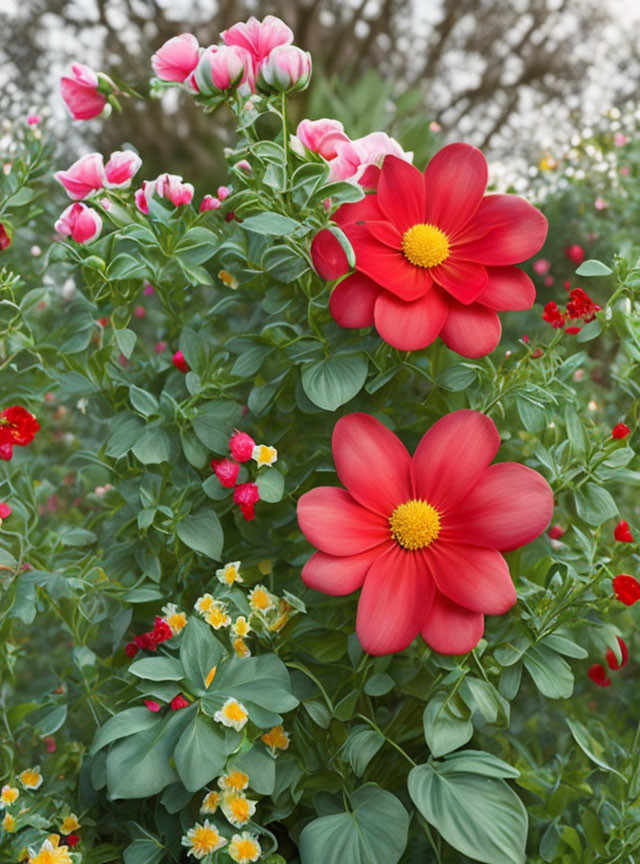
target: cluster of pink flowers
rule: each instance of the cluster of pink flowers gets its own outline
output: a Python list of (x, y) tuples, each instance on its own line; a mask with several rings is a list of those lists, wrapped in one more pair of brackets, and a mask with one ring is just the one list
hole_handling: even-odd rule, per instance
[(255, 517), (255, 505), (260, 498), (258, 485), (253, 482), (247, 482), (237, 483), (242, 463), (246, 463), (253, 459), (259, 467), (264, 466), (271, 466), (277, 459), (277, 452), (275, 448), (268, 445), (258, 445), (249, 434), (236, 429), (229, 439), (229, 446), (230, 458), (212, 459), (211, 466), (222, 487), (234, 489), (233, 498), (234, 503), (239, 507), (245, 519), (249, 521)]
[(570, 290), (570, 297), (565, 310), (561, 309), (555, 301), (549, 301), (544, 307), (542, 319), (550, 324), (554, 329), (563, 329), (570, 334), (580, 333), (581, 327), (576, 325), (565, 326), (567, 320), (574, 320), (582, 319), (583, 323), (587, 323), (593, 320), (596, 314), (602, 307), (594, 302), (580, 286)]
[(311, 56), (292, 44), (294, 34), (285, 23), (276, 17), (268, 15), (261, 21), (252, 16), (247, 22), (238, 23), (221, 33), (222, 44), (201, 48), (195, 36), (187, 33), (169, 39), (152, 57), (152, 66), (157, 77), (163, 81), (182, 84), (192, 91), (203, 96), (211, 96), (237, 89), (248, 94), (260, 89), (269, 92), (292, 92), (303, 89), (308, 85), (311, 74)]
[(152, 196), (167, 200), (176, 207), (190, 204), (194, 194), (194, 188), (192, 184), (184, 182), (182, 176), (164, 173), (151, 181), (144, 180), (141, 188), (136, 191), (134, 197), (136, 206), (140, 212), (146, 215), (149, 213), (149, 202)]
[(211, 210), (215, 210), (220, 208), (224, 200), (230, 195), (232, 190), (227, 186), (219, 186), (217, 192), (217, 196), (213, 196), (209, 194), (205, 195), (202, 200), (199, 208), (200, 212), (205, 212)]

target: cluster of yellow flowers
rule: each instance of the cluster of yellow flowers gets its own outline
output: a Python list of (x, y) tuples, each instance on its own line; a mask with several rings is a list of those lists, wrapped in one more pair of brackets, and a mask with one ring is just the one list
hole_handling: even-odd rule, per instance
[[(23, 809), (16, 814), (10, 810), (16, 803), (20, 796), (20, 791), (18, 787), (10, 784), (5, 784), (0, 790), (0, 810), (6, 810), (3, 818), (0, 824), (6, 833), (13, 833), (16, 829), (17, 821), (16, 816), (20, 816), (24, 811)], [(23, 770), (18, 776), (18, 781), (25, 791), (34, 791), (39, 789), (43, 782), (43, 777), (38, 766)]]

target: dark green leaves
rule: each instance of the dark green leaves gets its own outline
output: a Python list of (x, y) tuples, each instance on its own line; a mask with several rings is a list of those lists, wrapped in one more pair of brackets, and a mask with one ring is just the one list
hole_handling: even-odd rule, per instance
[(177, 772), (185, 788), (193, 792), (197, 791), (202, 788), (221, 772), (224, 767), (226, 756), (224, 745), (224, 735), (212, 720), (199, 713), (194, 715), (191, 721), (182, 733), (174, 751), (174, 759)]
[(529, 673), (539, 691), (544, 695), (553, 699), (568, 698), (573, 694), (574, 678), (568, 663), (554, 651), (544, 645), (540, 644), (528, 649), (523, 658), (525, 667)]
[(361, 390), (367, 377), (368, 365), (367, 358), (359, 353), (348, 355), (336, 355), (325, 360), (312, 363), (305, 366), (302, 372), (302, 386), (307, 397), (317, 406), (328, 411), (333, 411), (350, 400)]
[(424, 729), (426, 741), (433, 755), (437, 757), (444, 755), (466, 744), (473, 735), (473, 725), (469, 719), (455, 712), (451, 699), (446, 694), (442, 693), (432, 697), (425, 710), (423, 717)]
[(261, 234), (276, 236), (286, 236), (299, 228), (299, 223), (278, 213), (266, 211), (244, 219), (242, 226), (245, 230)]
[(223, 532), (217, 515), (214, 510), (204, 509), (188, 516), (179, 522), (177, 528), (178, 537), (190, 548), (205, 555), (214, 560), (220, 560), (223, 546)]

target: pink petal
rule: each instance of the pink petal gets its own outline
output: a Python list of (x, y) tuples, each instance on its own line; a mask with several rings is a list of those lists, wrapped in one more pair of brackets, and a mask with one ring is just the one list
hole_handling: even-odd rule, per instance
[(502, 555), (496, 550), (474, 546), (436, 541), (428, 549), (427, 558), (432, 576), (439, 591), (454, 603), (467, 609), (486, 614), (503, 614), (515, 604), (517, 597), (507, 564)]
[(387, 155), (384, 160), (377, 188), (377, 196), (380, 207), (386, 219), (394, 223), (400, 232), (404, 232), (414, 225), (424, 223), (425, 203), (425, 189), (424, 178), (418, 169), (408, 162), (393, 155)]
[(486, 268), (475, 263), (458, 259), (455, 254), (441, 264), (431, 268), (430, 273), (436, 283), (440, 285), (454, 298), (464, 304), (470, 304), (486, 289), (488, 282), (488, 276)]
[(446, 521), (446, 538), (457, 542), (504, 550), (515, 549), (530, 542), (542, 533), (550, 522), (553, 509), (553, 493), (548, 483), (539, 473), (528, 467), (515, 463), (508, 462), (489, 466), (477, 483)]
[(447, 233), (457, 231), (467, 223), (479, 206), (487, 184), (488, 172), (486, 160), (481, 151), (471, 145), (463, 143), (453, 143), (442, 148), (430, 161), (425, 171), (426, 202), (425, 221), (436, 225)]
[(382, 339), (399, 350), (416, 350), (421, 349), (432, 343), (438, 335), (448, 316), (449, 306), (444, 294), (434, 285), (423, 297), (407, 303), (386, 291), (381, 291), (376, 301), (374, 314), (376, 328)]
[(476, 411), (464, 409), (447, 414), (436, 422), (423, 436), (413, 456), (412, 472), (415, 497), (426, 500), (445, 516), (475, 486), (497, 453), (500, 445), (500, 437), (493, 421), (488, 416)]
[(363, 649), (370, 654), (377, 655), (393, 653), (404, 650), (420, 631), (429, 612), (434, 592), (434, 587), (422, 555), (404, 550), (394, 543), (371, 567), (366, 577), (358, 605), (356, 631)]
[(493, 194), (484, 197), (471, 223), (456, 241), (455, 250), (457, 256), (477, 263), (489, 265), (502, 265), (515, 264), (526, 260), (539, 251), (545, 241), (548, 226), (547, 221), (543, 214), (525, 200), (515, 195)]
[(364, 507), (387, 518), (399, 504), (412, 498), (411, 475), (411, 457), (399, 438), (377, 419), (366, 413), (351, 413), (336, 422), (332, 438), (332, 449), (337, 475), (352, 496)]
[(344, 328), (361, 328), (371, 326), (374, 322), (374, 309), (376, 300), (382, 291), (375, 282), (363, 274), (357, 272), (343, 279), (332, 292), (329, 303), (329, 309), (335, 321)]
[(496, 312), (477, 303), (467, 306), (451, 301), (449, 315), (440, 335), (447, 346), (452, 350), (465, 357), (481, 357), (493, 351), (499, 341), (501, 333), (501, 324)]
[(302, 495), (298, 502), (297, 514), (299, 526), (309, 542), (321, 551), (337, 556), (353, 555), (371, 548), (389, 539), (390, 535), (389, 525), (387, 519), (362, 507), (345, 490), (335, 487), (318, 487)]
[(366, 575), (374, 561), (386, 551), (387, 544), (381, 544), (356, 555), (340, 557), (328, 555), (322, 552), (315, 552), (304, 566), (301, 575), (303, 581), (308, 587), (332, 596), (341, 596), (351, 593), (361, 587)]
[(356, 255), (356, 269), (368, 276), (381, 286), (404, 300), (414, 300), (424, 295), (432, 286), (432, 279), (427, 270), (411, 264), (399, 250), (395, 250), (378, 241), (368, 230), (366, 226), (352, 223), (344, 226), (343, 230), (352, 244)]
[(422, 637), (432, 649), (442, 654), (457, 655), (469, 652), (476, 646), (482, 637), (484, 630), (484, 618), (482, 613), (471, 611), (453, 603), (437, 590), (429, 614), (421, 632)]
[(530, 309), (535, 301), (536, 291), (533, 282), (525, 272), (514, 266), (488, 267), (487, 269), (489, 280), (487, 287), (477, 298), (478, 303), (497, 311), (518, 310)]

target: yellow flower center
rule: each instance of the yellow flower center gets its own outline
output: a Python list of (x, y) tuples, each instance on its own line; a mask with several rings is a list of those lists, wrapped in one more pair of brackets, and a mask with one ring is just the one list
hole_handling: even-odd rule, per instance
[(199, 826), (190, 838), (192, 847), (195, 850), (202, 853), (208, 853), (216, 850), (220, 839), (220, 836), (217, 830), (206, 825), (207, 826)]
[(430, 268), (442, 263), (449, 255), (450, 248), (448, 239), (444, 232), (433, 224), (419, 223), (410, 228), (403, 234), (402, 245), (404, 255), (413, 265), (424, 268)]
[(258, 853), (258, 847), (254, 840), (246, 839), (240, 839), (235, 841), (234, 846), (234, 853), (240, 858), (252, 858)]
[(439, 536), (441, 525), (439, 512), (424, 500), (414, 499), (399, 505), (389, 517), (390, 530), (395, 540), (404, 548), (410, 550), (415, 550), (427, 547)]
[(243, 707), (238, 702), (233, 702), (226, 705), (222, 709), (225, 716), (232, 721), (237, 722), (243, 721), (246, 717), (247, 713)]
[(229, 788), (238, 790), (242, 790), (246, 788), (249, 782), (249, 778), (247, 774), (238, 770), (229, 772), (225, 779), (225, 785)]

